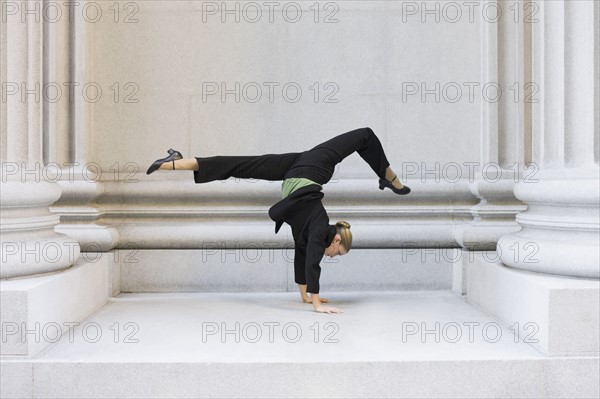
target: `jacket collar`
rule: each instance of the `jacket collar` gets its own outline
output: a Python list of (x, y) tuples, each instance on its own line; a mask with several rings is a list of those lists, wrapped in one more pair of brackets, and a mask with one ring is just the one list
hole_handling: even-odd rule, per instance
[(337, 232), (337, 229), (335, 225), (329, 225), (329, 227), (327, 237), (325, 242), (327, 247), (330, 245), (334, 238)]
[(295, 191), (287, 197), (281, 200), (271, 207), (268, 212), (270, 217), (276, 224), (275, 229), (275, 233), (277, 233), (287, 217), (292, 214), (294, 209), (300, 202), (304, 201), (304, 204), (311, 200), (318, 200), (322, 199), (324, 195), (321, 191), (322, 187), (314, 184), (310, 184)]

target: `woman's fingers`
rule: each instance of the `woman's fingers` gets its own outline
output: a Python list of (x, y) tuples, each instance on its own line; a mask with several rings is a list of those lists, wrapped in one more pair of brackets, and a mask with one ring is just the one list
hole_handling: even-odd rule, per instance
[(343, 311), (342, 310), (338, 308), (325, 306), (322, 306), (316, 309), (317, 312), (326, 313), (343, 313)]
[[(330, 301), (328, 299), (324, 298), (319, 298), (319, 301), (322, 303), (329, 303)], [(308, 303), (312, 303), (312, 298), (303, 298), (303, 302)]]

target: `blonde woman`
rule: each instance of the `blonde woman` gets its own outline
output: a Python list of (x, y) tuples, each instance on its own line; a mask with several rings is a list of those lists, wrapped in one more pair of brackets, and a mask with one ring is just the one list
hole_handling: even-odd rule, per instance
[(269, 216), (276, 223), (275, 234), (284, 222), (290, 225), (295, 243), (294, 272), (302, 300), (306, 303), (312, 303), (315, 311), (325, 313), (341, 313), (342, 309), (322, 304), (330, 301), (319, 297), (320, 262), (324, 254), (331, 257), (347, 254), (352, 247), (352, 235), (349, 222), (339, 221), (334, 225), (329, 225), (329, 219), (321, 201), (323, 197), (322, 188), (332, 177), (335, 165), (355, 151), (366, 161), (379, 178), (379, 188), (382, 190), (387, 187), (397, 194), (404, 195), (410, 193), (410, 188), (402, 184), (392, 170), (379, 140), (371, 128), (365, 127), (341, 134), (307, 151), (281, 154), (269, 154), (254, 156), (230, 156), (196, 157), (184, 160), (180, 152), (170, 149), (167, 157), (156, 161), (149, 167), (147, 174), (159, 170), (193, 170), (195, 183), (202, 183), (227, 179), (231, 177), (259, 179), (273, 181), (282, 180), (282, 199), (269, 209)]

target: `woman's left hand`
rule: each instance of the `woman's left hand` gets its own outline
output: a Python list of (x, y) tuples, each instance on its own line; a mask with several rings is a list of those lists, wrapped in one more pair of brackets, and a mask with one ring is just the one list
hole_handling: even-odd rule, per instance
[[(312, 303), (312, 298), (308, 296), (304, 298), (303, 297), (303, 302), (306, 303)], [(330, 301), (328, 299), (324, 298), (319, 298), (319, 301), (322, 303), (329, 303)]]

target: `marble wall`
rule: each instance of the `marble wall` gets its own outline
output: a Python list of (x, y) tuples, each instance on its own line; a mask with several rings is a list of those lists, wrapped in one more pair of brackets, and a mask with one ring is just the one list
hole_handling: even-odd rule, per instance
[[(480, 32), (483, 18), (481, 8), (453, 7), (454, 2), (440, 2), (430, 7), (413, 2), (366, 1), (314, 2), (237, 2), (184, 1), (166, 2), (141, 1), (134, 9), (121, 2), (121, 21), (115, 24), (113, 7), (103, 3), (103, 19), (89, 27), (93, 36), (90, 51), (91, 79), (103, 88), (103, 96), (93, 107), (90, 160), (99, 163), (107, 172), (114, 163), (135, 162), (141, 172), (170, 147), (178, 149), (186, 156), (236, 155), (303, 151), (336, 135), (359, 127), (370, 126), (380, 138), (391, 162), (401, 171), (404, 162), (410, 177), (420, 177), (423, 170), (441, 170), (448, 163), (457, 163), (468, 173), (464, 163), (481, 161), (480, 132), (483, 85), (481, 71), (482, 54)], [(340, 165), (338, 178), (374, 178), (373, 173), (356, 154)], [(444, 171), (453, 180), (457, 170), (452, 166)]]
[[(495, 2), (477, 5), (444, 1), (432, 3), (377, 1), (306, 2), (259, 2), (144, 1), (99, 4), (94, 22), (85, 24), (86, 59), (79, 63), (82, 79), (92, 82), (90, 100), (81, 104), (86, 122), (77, 133), (85, 138), (86, 157), (103, 189), (96, 197), (82, 194), (80, 188), (62, 182), (63, 198), (52, 208), (63, 215), (61, 229), (104, 249), (129, 243), (144, 248), (197, 248), (209, 238), (248, 243), (247, 233), (238, 227), (253, 221), (254, 240), (273, 236), (267, 209), (280, 198), (280, 183), (232, 179), (195, 186), (190, 172), (159, 172), (147, 177), (144, 170), (170, 147), (180, 150), (185, 156), (246, 155), (302, 151), (345, 131), (368, 126), (378, 135), (395, 170), (414, 191), (404, 199), (378, 190), (376, 176), (357, 154), (350, 155), (338, 168), (325, 190), (325, 204), (332, 218), (349, 220), (362, 238), (355, 245), (368, 248), (430, 246), (493, 248), (500, 235), (515, 229), (514, 215), (525, 207), (511, 195), (514, 170), (524, 167), (522, 116), (526, 107), (522, 97), (524, 75), (521, 70), (499, 73), (501, 40), (522, 30), (523, 20), (513, 18)], [(103, 238), (84, 237), (83, 221), (68, 216), (84, 196), (97, 211), (95, 225), (116, 226), (120, 235), (102, 233)], [(491, 218), (484, 235), (468, 233), (472, 221)], [(507, 121), (503, 129), (497, 129), (498, 119)], [(490, 205), (495, 210), (482, 216)]]
[[(526, 207), (513, 196), (513, 184), (537, 171), (523, 169), (531, 159), (531, 100), (535, 100), (539, 84), (531, 80), (531, 30), (536, 11), (523, 2), (424, 2), (402, 1), (275, 2), (150, 1), (86, 2), (70, 7), (33, 1), (24, 4), (10, 3), (4, 12), (14, 28), (3, 35), (3, 47), (14, 52), (22, 41), (27, 46), (2, 72), (9, 82), (25, 79), (30, 86), (41, 80), (44, 88), (64, 88), (59, 101), (44, 101), (26, 111), (18, 100), (18, 85), (2, 108), (9, 115), (2, 131), (3, 155), (11, 162), (26, 159), (45, 168), (57, 166), (61, 198), (48, 207), (61, 218), (56, 231), (76, 238), (83, 252), (107, 251), (113, 248), (202, 248), (204, 241), (234, 243), (273, 239), (273, 225), (266, 212), (280, 197), (280, 183), (236, 180), (195, 185), (190, 172), (158, 172), (147, 177), (144, 171), (171, 146), (187, 156), (236, 155), (302, 151), (345, 131), (368, 126), (380, 137), (392, 165), (413, 192), (405, 198), (377, 190), (377, 177), (356, 153), (341, 164), (325, 189), (325, 204), (332, 219), (347, 219), (357, 230), (356, 248), (451, 247), (494, 249), (500, 236), (519, 228), (514, 215)], [(35, 133), (29, 142), (20, 135), (22, 126)], [(19, 7), (40, 10), (38, 21)], [(27, 80), (15, 66), (28, 64)], [(32, 64), (31, 53), (40, 59)]]

